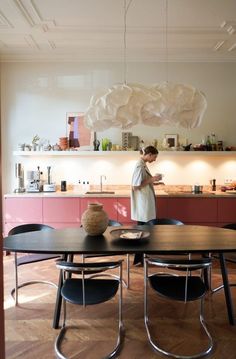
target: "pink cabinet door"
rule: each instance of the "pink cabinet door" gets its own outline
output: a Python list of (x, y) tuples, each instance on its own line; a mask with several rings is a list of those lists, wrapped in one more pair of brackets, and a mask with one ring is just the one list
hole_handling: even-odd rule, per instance
[(73, 223), (80, 223), (80, 198), (43, 198), (43, 221), (48, 224), (55, 223), (60, 223), (60, 227), (64, 227), (63, 223), (64, 224)]
[(156, 204), (157, 218), (167, 218), (168, 216), (168, 198), (158, 197), (156, 199)]
[(91, 197), (87, 198), (81, 198), (81, 217), (83, 213), (88, 207), (88, 204), (91, 203), (99, 203), (103, 204), (103, 209), (108, 215), (109, 219), (117, 220), (117, 198), (108, 198), (94, 197)]
[(232, 223), (236, 222), (236, 197), (234, 198), (219, 198), (218, 201), (218, 221), (223, 224)]
[(130, 224), (135, 222), (131, 220), (131, 205), (130, 198), (124, 197), (126, 198), (117, 198), (117, 220), (123, 224)]
[(190, 223), (196, 224), (201, 223), (212, 223), (213, 226), (217, 224), (217, 198), (202, 198), (198, 197), (196, 198), (168, 198), (168, 217), (177, 219), (183, 221), (185, 224)]
[(7, 223), (12, 222), (20, 224), (27, 223), (42, 223), (42, 198), (12, 198), (8, 197), (10, 198), (5, 198), (4, 207), (4, 222)]

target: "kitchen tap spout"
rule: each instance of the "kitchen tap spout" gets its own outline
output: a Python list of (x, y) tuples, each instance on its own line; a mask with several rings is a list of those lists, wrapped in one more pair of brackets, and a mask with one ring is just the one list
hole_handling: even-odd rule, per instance
[(101, 175), (100, 178), (100, 192), (104, 191), (103, 190), (103, 177), (104, 179), (105, 180), (106, 180), (106, 176), (105, 175)]

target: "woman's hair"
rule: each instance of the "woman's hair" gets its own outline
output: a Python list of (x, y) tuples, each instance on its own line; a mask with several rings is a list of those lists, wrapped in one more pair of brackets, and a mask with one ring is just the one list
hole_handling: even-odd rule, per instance
[(151, 146), (148, 146), (144, 148), (143, 147), (140, 151), (140, 154), (145, 155), (150, 154), (157, 155), (158, 153), (157, 147), (156, 149), (155, 147), (150, 145)]

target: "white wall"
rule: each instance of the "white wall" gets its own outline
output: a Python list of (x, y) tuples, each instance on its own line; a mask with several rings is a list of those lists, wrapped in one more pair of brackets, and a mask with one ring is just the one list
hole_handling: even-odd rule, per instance
[[(10, 192), (14, 187), (14, 163), (20, 160), (12, 156), (12, 152), (17, 149), (18, 143), (30, 143), (34, 135), (38, 134), (41, 138), (49, 139), (51, 144), (58, 142), (58, 138), (66, 135), (66, 112), (84, 111), (88, 106), (91, 95), (100, 89), (118, 82), (123, 82), (122, 64), (90, 63), (86, 64), (74, 63), (2, 63), (1, 68), (1, 105), (2, 127), (3, 165), (4, 172), (3, 181), (3, 192)], [(187, 138), (189, 142), (200, 143), (203, 136), (215, 132), (218, 140), (223, 140), (226, 145), (236, 145), (235, 133), (236, 127), (235, 115), (236, 111), (236, 64), (200, 63), (174, 63), (169, 65), (169, 81), (191, 84), (204, 92), (208, 102), (208, 107), (201, 126), (196, 129), (188, 130), (170, 127), (153, 127), (135, 126), (131, 131), (149, 143), (154, 139), (162, 140), (164, 134), (179, 134), (180, 139)], [(192, 183), (196, 176), (201, 184), (208, 182), (209, 178), (216, 177), (221, 181), (226, 177), (236, 177), (235, 162), (230, 157), (230, 166), (226, 165), (223, 157), (213, 160), (207, 160), (204, 170), (194, 173), (191, 167), (192, 159), (181, 159), (176, 156), (174, 168), (170, 170), (170, 174), (166, 174), (166, 182), (170, 184), (179, 184)], [(48, 158), (44, 160), (40, 159), (30, 160), (20, 159), (27, 169), (35, 169), (39, 164), (45, 172), (47, 164), (53, 166), (54, 176), (57, 181), (64, 179), (73, 182), (82, 177), (91, 179), (98, 176), (101, 170), (91, 157), (71, 159), (63, 157), (63, 159)], [(161, 63), (134, 63), (128, 65), (128, 81), (149, 84), (157, 83), (165, 80), (165, 65)], [(106, 173), (109, 183), (129, 184), (135, 158), (127, 158), (117, 157), (100, 165), (106, 167), (101, 171)], [(98, 134), (98, 138), (109, 137), (113, 143), (121, 143), (121, 130), (111, 129)]]

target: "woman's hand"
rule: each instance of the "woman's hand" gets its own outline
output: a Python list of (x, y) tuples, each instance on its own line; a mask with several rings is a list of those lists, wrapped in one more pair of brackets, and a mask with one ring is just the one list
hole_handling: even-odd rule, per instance
[(153, 183), (156, 182), (158, 182), (162, 180), (163, 175), (161, 174), (156, 174), (151, 178), (153, 179)]

